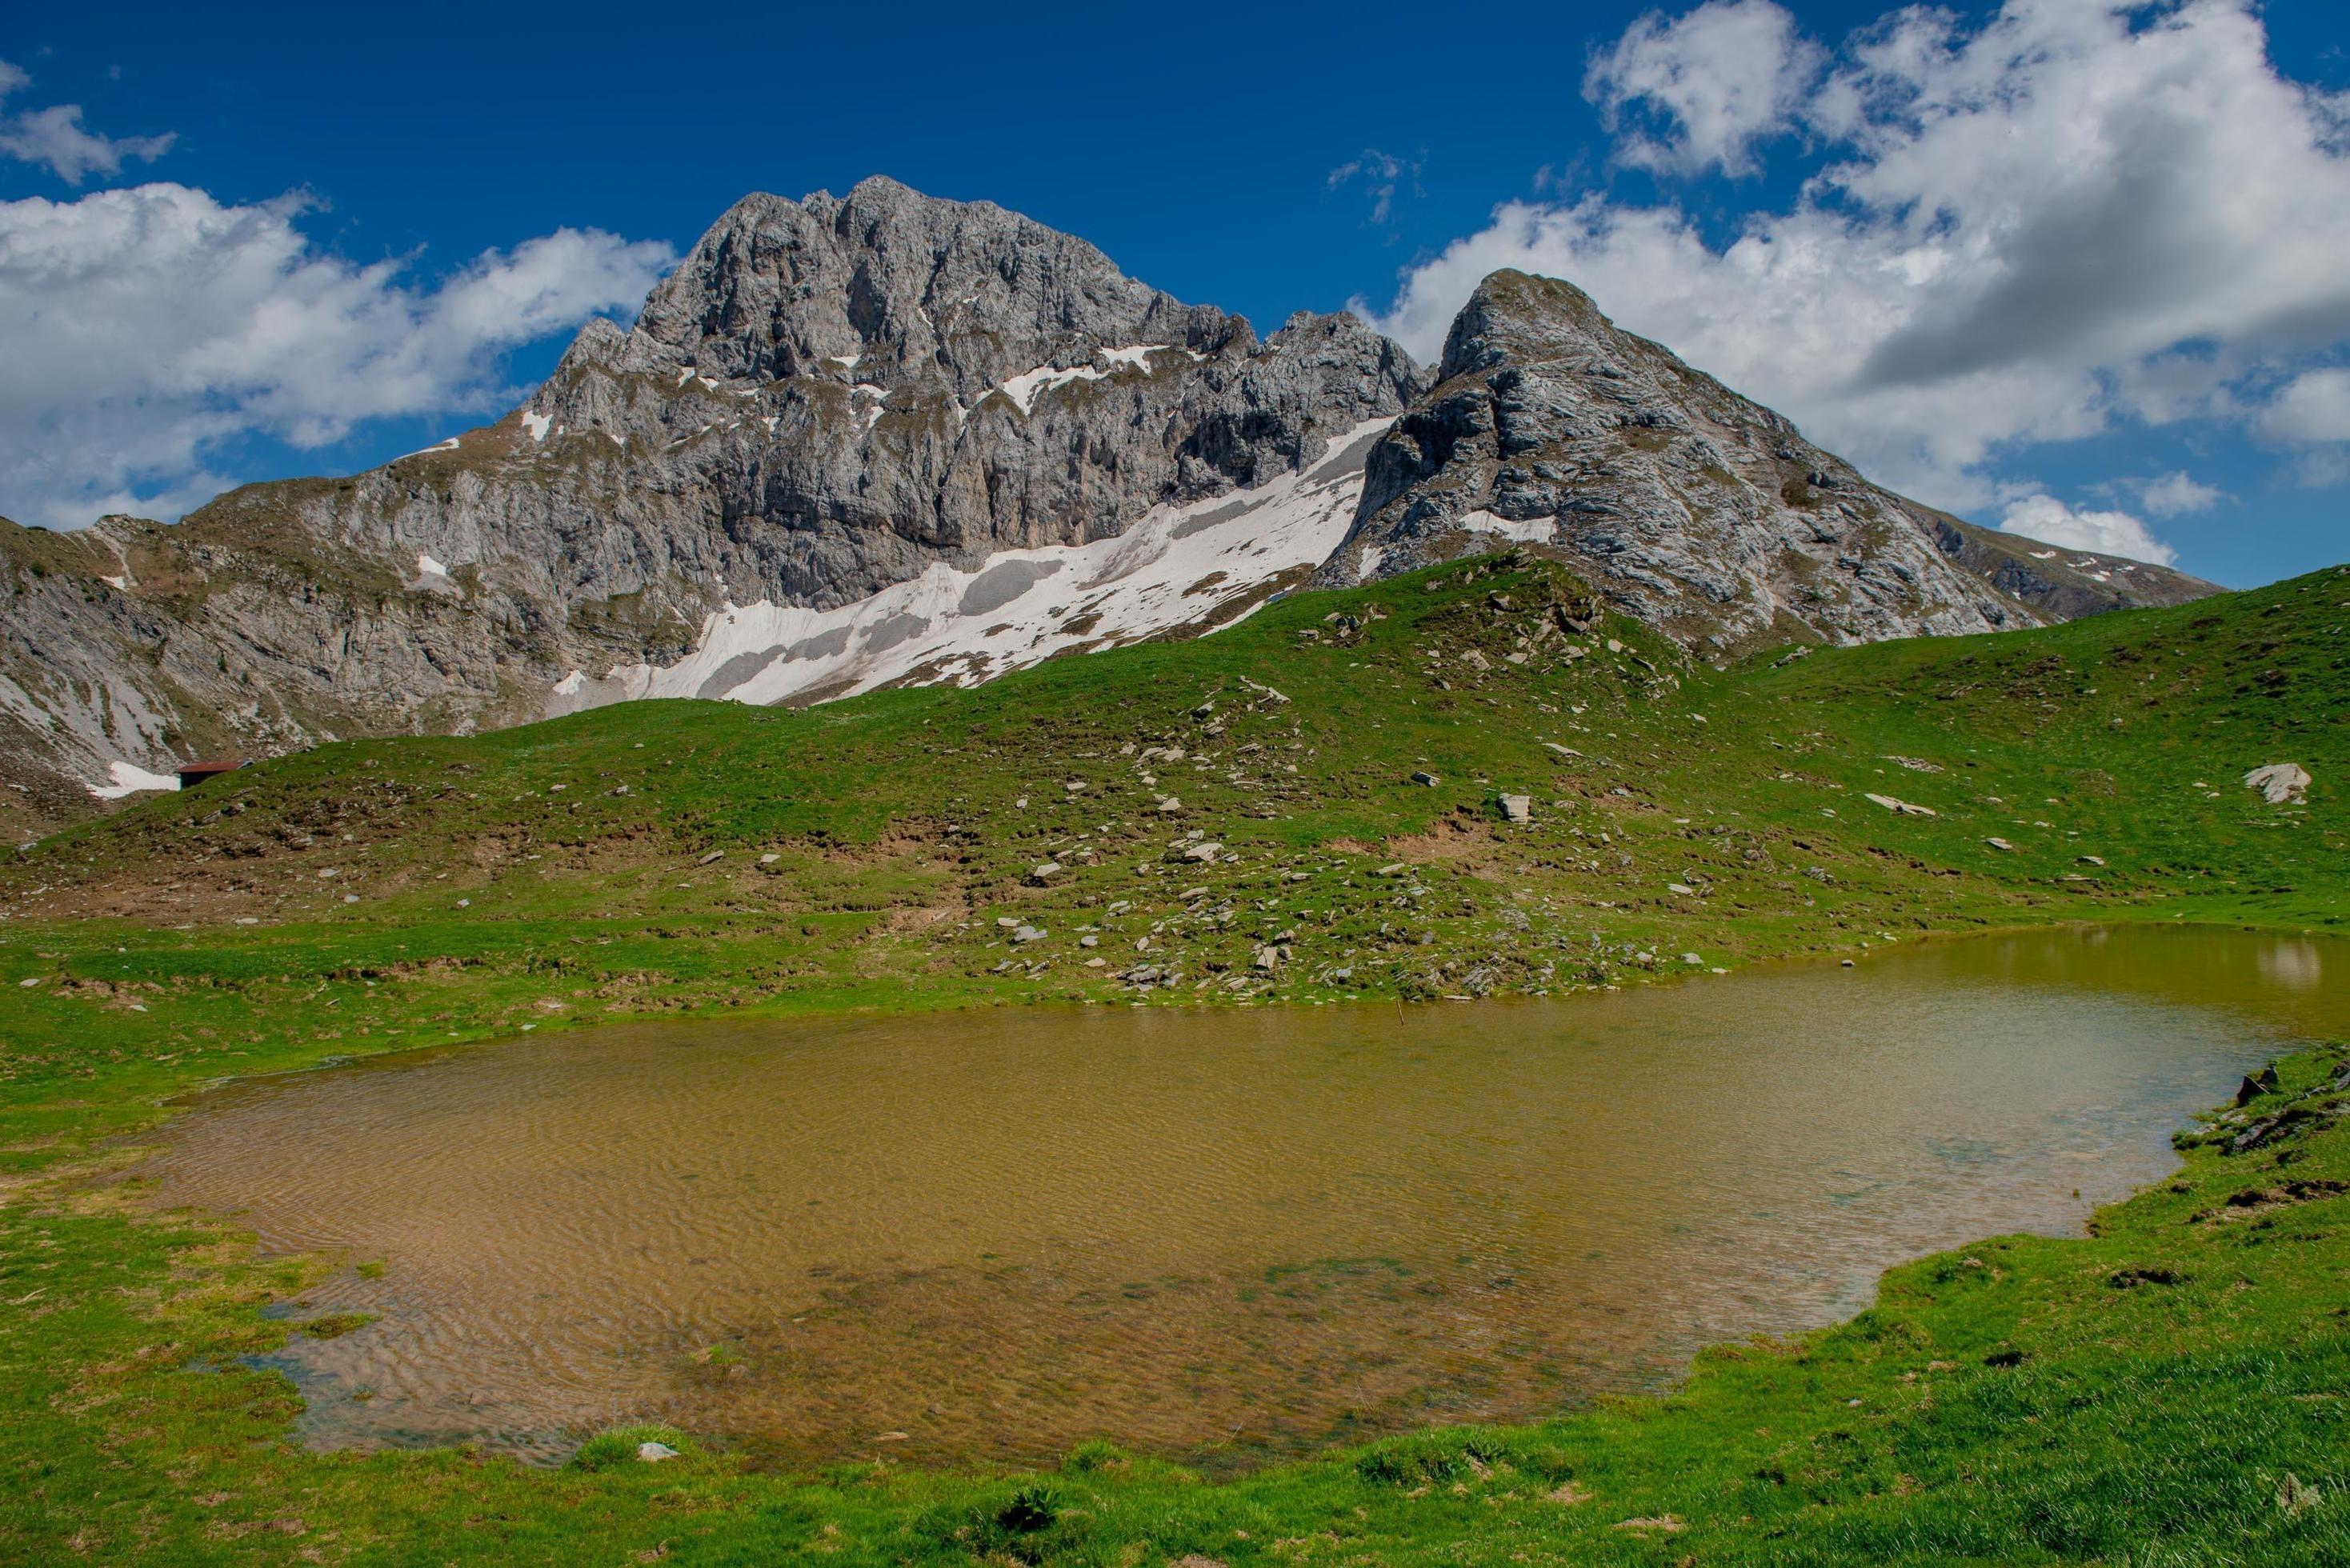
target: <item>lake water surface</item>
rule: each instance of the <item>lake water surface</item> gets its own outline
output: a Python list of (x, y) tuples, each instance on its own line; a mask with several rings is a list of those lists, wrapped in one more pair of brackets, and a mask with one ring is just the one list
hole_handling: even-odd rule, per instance
[(2004, 1231), (2076, 1232), (2088, 1211), (2170, 1168), (2169, 1131), (2227, 1094), (2243, 1069), (2304, 1041), (2350, 1033), (2350, 947), (2210, 930), (2119, 929), (1878, 948), (1857, 965), (1773, 965), (1668, 988), (1539, 1002), (1269, 1010), (1026, 1009), (893, 1020), (653, 1023), (397, 1057), (221, 1089), (179, 1120), (153, 1168), (162, 1202), (234, 1212), (274, 1249), (328, 1249), (351, 1263), (304, 1299), (315, 1310), (380, 1313), (371, 1325), (274, 1356), (308, 1396), (308, 1440), (359, 1445), (467, 1438), (549, 1458), (597, 1426), (648, 1417), (725, 1435), (790, 1465), (885, 1453), (911, 1462), (1036, 1461), (1089, 1437), (1218, 1464), (1437, 1421), (1527, 1418), (1669, 1376), (1704, 1342), (1825, 1323), (1866, 1305), (1881, 1269), (1921, 1252)]

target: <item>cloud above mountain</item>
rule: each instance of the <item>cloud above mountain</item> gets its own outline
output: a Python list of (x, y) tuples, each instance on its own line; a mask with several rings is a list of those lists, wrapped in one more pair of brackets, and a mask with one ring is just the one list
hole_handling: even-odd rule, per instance
[(257, 433), (309, 448), (338, 441), (361, 421), (389, 416), (497, 408), (515, 394), (500, 373), (504, 354), (609, 310), (632, 310), (676, 257), (669, 245), (567, 228), (476, 256), (443, 277), (423, 279), (413, 257), (359, 263), (319, 248), (298, 225), (312, 202), (303, 195), (238, 206), (182, 184), (150, 183), (59, 202), (35, 198), (0, 203), (0, 341), (8, 344), (13, 373), (0, 379), (0, 512), (56, 526), (77, 526), (111, 510), (173, 516), (231, 483), (212, 466), (224, 444)]
[[(2321, 462), (2350, 439), (2330, 358), (2350, 332), (2350, 102), (2283, 78), (2272, 65), (2257, 9), (2241, 0), (2146, 5), (2134, 0), (2015, 1), (1977, 26), (1922, 6), (1898, 11), (1830, 47), (1811, 39), (1771, 0), (1718, 0), (1674, 18), (1646, 17), (1591, 61), (1585, 91), (1617, 130), (1617, 161), (1665, 175), (1744, 174), (1781, 152), (1813, 168), (1792, 197), (1752, 213), (1725, 234), (1672, 197), (1505, 202), (1487, 225), (1408, 270), (1388, 306), (1357, 306), (1419, 356), (1433, 356), (1454, 313), (1482, 276), (1504, 265), (1574, 280), (1619, 322), (1775, 407), (1884, 480), (1954, 508), (2046, 499), (1999, 475), (1994, 460), (2040, 442), (2091, 436), (2126, 421), (2230, 421)], [(2102, 523), (2073, 525), (2068, 544), (2122, 535)]]
[(2121, 510), (2076, 509), (2047, 494), (2035, 493), (2007, 504), (2001, 524), (2002, 530), (2065, 547), (2122, 556), (2163, 566), (2175, 565), (2176, 552), (2155, 538), (2141, 519)]
[[(177, 138), (172, 133), (140, 137), (113, 138), (88, 130), (82, 122), (83, 109), (78, 104), (63, 104), (0, 117), (0, 156), (45, 167), (69, 184), (78, 184), (92, 174), (116, 175), (127, 161), (153, 161), (170, 151)], [(29, 73), (7, 61), (0, 59), (0, 102), (31, 84)]]

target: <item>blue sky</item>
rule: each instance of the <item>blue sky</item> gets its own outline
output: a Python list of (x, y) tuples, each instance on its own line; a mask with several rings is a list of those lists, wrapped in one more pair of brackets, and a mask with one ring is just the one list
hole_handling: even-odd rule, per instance
[(656, 8), (404, 7), (396, 25), (327, 7), (17, 7), (0, 39), (0, 339), (21, 347), (0, 369), (0, 514), (68, 527), (111, 506), (172, 515), (231, 481), (364, 467), (494, 414), (547, 367), (588, 312), (627, 313), (657, 270), (747, 190), (797, 195), (884, 172), (936, 195), (990, 199), (1096, 242), (1131, 275), (1273, 327), (1292, 310), (1360, 307), (1425, 355), (1466, 287), (1490, 265), (1529, 265), (1582, 283), (1613, 316), (1782, 410), (1885, 482), (1976, 519), (2138, 552), (2241, 586), (2350, 557), (2350, 30), (2328, 4), (2110, 7), (2083, 0), (1892, 15), (1888, 7), (1722, 0), (1699, 6), (1347, 7), (747, 8), (674, 16)]

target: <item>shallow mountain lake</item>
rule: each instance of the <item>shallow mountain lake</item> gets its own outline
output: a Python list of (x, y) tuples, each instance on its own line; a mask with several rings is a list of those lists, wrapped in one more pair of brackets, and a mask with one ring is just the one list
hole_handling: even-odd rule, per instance
[(303, 1436), (324, 1446), (472, 1438), (546, 1459), (608, 1423), (665, 1419), (795, 1466), (882, 1453), (911, 1463), (1039, 1461), (1090, 1437), (1221, 1466), (1432, 1422), (1530, 1418), (1672, 1376), (1704, 1342), (1820, 1324), (1865, 1306), (1881, 1269), (1918, 1253), (2005, 1231), (2077, 1232), (2089, 1211), (2172, 1168), (2168, 1135), (2272, 1054), (2350, 1028), (2350, 945), (2207, 930), (2118, 928), (1876, 948), (1858, 962), (1772, 965), (1671, 986), (1548, 1002), (1274, 1010), (1024, 1009), (900, 1019), (669, 1022), (530, 1037), (228, 1086), (182, 1116), (151, 1166), (161, 1202), (234, 1213), (273, 1249), (325, 1250), (347, 1261), (306, 1306), (381, 1314), (369, 1326), (273, 1356), (308, 1397)]

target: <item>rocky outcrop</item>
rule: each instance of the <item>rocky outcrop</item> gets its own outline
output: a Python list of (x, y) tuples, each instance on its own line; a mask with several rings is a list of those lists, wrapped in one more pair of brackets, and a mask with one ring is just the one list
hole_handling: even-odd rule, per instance
[(1510, 538), (1566, 561), (1621, 607), (1690, 644), (1726, 651), (1789, 638), (1837, 641), (2001, 629), (2130, 603), (2171, 601), (2210, 587), (2144, 566), (2021, 573), (2005, 567), (2048, 547), (1992, 537), (1870, 483), (1847, 463), (1805, 441), (1788, 421), (1682, 363), (1665, 348), (1617, 328), (1571, 284), (1504, 270), (1485, 280), (1454, 322), (1432, 388), (1372, 451), (1357, 522), (1319, 577), (1331, 584), (1393, 574)]
[[(504, 419), (365, 474), (243, 487), (170, 527), (124, 518), (70, 537), (0, 528), (0, 593), (8, 607), (0, 657), (0, 722), (14, 752), (5, 815), (38, 827), (85, 808), (119, 763), (160, 772), (194, 750), (269, 753), (335, 735), (466, 729), (538, 716), (576, 674), (675, 664), (732, 606), (841, 607), (941, 567), (973, 573), (1006, 551), (1076, 548), (1117, 536), (1155, 511), (1258, 493), (1326, 462), (1332, 441), (1397, 414), (1426, 383), (1406, 355), (1350, 316), (1300, 316), (1261, 342), (1246, 321), (1127, 279), (1093, 246), (990, 204), (940, 202), (877, 178), (840, 198), (750, 196), (730, 210), (650, 296), (633, 329), (592, 322), (529, 402)], [(1244, 581), (1224, 573), (1169, 613), (1211, 625), (1227, 595), (1263, 596), (1269, 573)], [(1344, 527), (1305, 533), (1314, 565)], [(1316, 502), (1353, 510), (1353, 489)]]
[(359, 475), (246, 485), (172, 525), (117, 517), (69, 536), (0, 524), (0, 821), (19, 835), (69, 820), (199, 754), (265, 754), (343, 735), (465, 731), (644, 695), (807, 702), (894, 682), (975, 681), (1059, 653), (1214, 628), (1313, 572), (1339, 583), (1517, 538), (1566, 559), (1616, 602), (1686, 641), (1725, 649), (1774, 636), (1846, 639), (1991, 628), (2203, 590), (2191, 578), (1987, 535), (1875, 487), (1779, 418), (1610, 324), (1571, 286), (1506, 272), (1487, 280), (1456, 323), (1435, 379), (1352, 316), (1298, 316), (1261, 341), (1246, 321), (1126, 278), (1094, 247), (991, 204), (938, 201), (878, 178), (840, 197), (746, 197), (709, 230), (628, 328), (591, 322), (526, 403), (499, 421)]
[(2069, 620), (2122, 608), (2179, 604), (2225, 590), (2219, 586), (2160, 566), (2102, 553), (2060, 547), (2022, 535), (1991, 531), (1913, 504), (1913, 511), (1928, 519), (1936, 545), (1944, 554), (2001, 592), (2025, 604), (2047, 620)]

